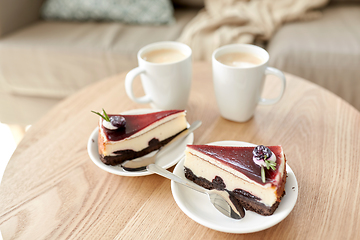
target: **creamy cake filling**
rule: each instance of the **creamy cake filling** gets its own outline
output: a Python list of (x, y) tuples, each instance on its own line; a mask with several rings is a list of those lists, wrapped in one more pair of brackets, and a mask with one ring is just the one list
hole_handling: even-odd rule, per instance
[[(164, 118), (154, 123), (129, 137), (119, 141), (110, 141), (107, 139), (103, 129), (100, 127), (100, 137), (103, 138), (104, 143), (104, 147), (102, 153), (105, 156), (115, 156), (114, 152), (124, 150), (130, 149), (137, 152), (149, 146), (150, 141), (155, 138), (159, 140), (160, 142), (178, 133), (187, 128), (187, 123), (184, 112), (179, 112), (181, 113), (174, 114)], [(101, 118), (100, 121), (104, 121)]]
[(219, 161), (200, 152), (192, 150), (186, 149), (186, 156), (184, 166), (188, 168), (192, 171), (195, 176), (204, 178), (210, 182), (217, 176), (221, 177), (226, 185), (226, 189), (230, 191), (237, 189), (241, 189), (248, 192), (262, 200), (258, 201), (268, 206), (272, 206), (276, 202), (278, 198), (277, 193), (277, 184), (281, 184), (282, 177), (284, 170), (284, 158), (282, 157), (281, 161), (281, 165), (278, 173), (275, 178), (276, 183), (274, 184), (268, 183), (264, 184), (260, 184), (250, 179), (246, 176), (240, 172), (235, 170), (234, 169), (223, 164)]

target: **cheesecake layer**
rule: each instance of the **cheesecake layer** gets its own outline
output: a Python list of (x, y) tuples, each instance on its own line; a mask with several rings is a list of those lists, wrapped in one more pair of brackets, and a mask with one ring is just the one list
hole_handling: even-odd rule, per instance
[(165, 145), (169, 142), (180, 133), (179, 133), (174, 136), (172, 136), (160, 142), (156, 139), (154, 138), (149, 142), (149, 146), (146, 148), (139, 151), (134, 151), (129, 149), (125, 150), (116, 151), (114, 154), (106, 156), (101, 154), (100, 153), (100, 158), (102, 162), (108, 165), (117, 165), (122, 163), (125, 161), (135, 159), (144, 156), (149, 153), (158, 149)]
[[(99, 122), (99, 130), (98, 145), (100, 157), (105, 164), (115, 165), (128, 160), (134, 159), (147, 154), (150, 152), (158, 149), (165, 144), (182, 131), (187, 128), (187, 122), (185, 116), (185, 111), (173, 110), (175, 111), (163, 111), (158, 113), (154, 113), (141, 115), (124, 115), (126, 122), (126, 128), (114, 131), (106, 129), (102, 125), (102, 121), (106, 121), (101, 118)], [(109, 115), (110, 118), (113, 115)]]
[[(233, 202), (237, 200), (240, 204), (243, 207), (247, 210), (255, 212), (262, 215), (267, 216), (272, 215), (277, 208), (280, 202), (276, 202), (271, 206), (267, 206), (259, 202), (259, 198), (256, 197), (243, 190), (239, 189), (235, 189), (234, 191), (229, 191), (230, 196), (236, 197), (234, 198)], [(225, 185), (222, 181), (222, 179), (218, 176), (210, 182), (204, 178), (198, 177), (193, 174), (191, 170), (185, 167), (185, 177), (190, 180), (199, 185), (210, 190), (213, 189), (224, 190)]]
[[(261, 178), (261, 167), (253, 161), (253, 152), (254, 147), (240, 147), (224, 146), (202, 145), (189, 145), (188, 150), (199, 157), (247, 181), (256, 183), (264, 185)], [(268, 147), (271, 151), (276, 157), (276, 167), (275, 171), (265, 171), (266, 184), (271, 184), (277, 186), (281, 181), (282, 173), (285, 166), (284, 161), (284, 155), (281, 146), (270, 146)]]
[(186, 177), (200, 185), (200, 182), (206, 188), (211, 187), (218, 188), (216, 183), (221, 182), (225, 189), (235, 194), (244, 205), (245, 200), (252, 202), (250, 209), (254, 211), (254, 205), (268, 213), (272, 208), (276, 208), (284, 192), (284, 184), (286, 180), (286, 160), (282, 150), (281, 146), (275, 146), (269, 147), (276, 157), (276, 161), (277, 165), (275, 170), (266, 170), (266, 183), (261, 182), (261, 169), (252, 159), (252, 151), (254, 147), (238, 147), (230, 147), (199, 145), (188, 145), (186, 152), (186, 156), (184, 164)]
[[(165, 111), (161, 111), (152, 113), (136, 115), (122, 115), (126, 121), (126, 127), (121, 132), (117, 131), (109, 130), (105, 128), (102, 128), (104, 136), (105, 136), (107, 141), (112, 142), (117, 142), (122, 140), (127, 139), (135, 138), (155, 128), (164, 123), (174, 119), (179, 118), (183, 120), (186, 128), (185, 111), (183, 110), (167, 110)], [(109, 114), (109, 117), (114, 116), (114, 115)], [(101, 117), (99, 121), (104, 121)]]

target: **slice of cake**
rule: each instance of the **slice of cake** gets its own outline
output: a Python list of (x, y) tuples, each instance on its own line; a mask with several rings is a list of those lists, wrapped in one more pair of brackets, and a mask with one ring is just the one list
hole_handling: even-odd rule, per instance
[(107, 115), (104, 110), (104, 116), (100, 117), (99, 124), (98, 144), (99, 154), (102, 162), (108, 165), (117, 165), (127, 160), (131, 160), (145, 155), (159, 148), (167, 143), (178, 134), (187, 128), (186, 114), (184, 110), (168, 110), (151, 113), (135, 115), (117, 115), (111, 114)]
[(286, 180), (286, 159), (281, 146), (272, 146), (266, 147), (262, 146), (252, 147), (236, 147), (224, 146), (202, 145), (188, 145), (185, 151), (186, 155), (184, 163), (184, 169), (186, 178), (205, 188), (210, 189), (226, 190), (236, 198), (242, 205), (247, 210), (253, 211), (262, 215), (272, 215), (278, 206), (282, 197), (285, 193), (284, 189)]

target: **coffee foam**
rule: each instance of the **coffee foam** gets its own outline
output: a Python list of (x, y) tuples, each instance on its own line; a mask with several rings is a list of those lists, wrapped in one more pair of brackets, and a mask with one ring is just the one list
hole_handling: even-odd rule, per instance
[(159, 49), (151, 51), (148, 52), (142, 55), (142, 59), (143, 59), (148, 62), (155, 63), (168, 63), (177, 62), (182, 60), (186, 58), (186, 55), (185, 55), (180, 51), (176, 49), (167, 49), (163, 48), (165, 49)]
[(263, 63), (264, 61), (259, 57), (255, 55), (250, 53), (240, 52), (229, 52), (231, 53), (226, 53), (221, 55), (215, 58), (221, 63), (229, 66), (236, 67), (251, 67), (259, 65)]

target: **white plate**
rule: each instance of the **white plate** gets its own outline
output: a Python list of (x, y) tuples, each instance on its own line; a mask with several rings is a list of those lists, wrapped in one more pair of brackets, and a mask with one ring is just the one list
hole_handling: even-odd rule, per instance
[[(298, 192), (298, 186), (296, 178), (288, 163), (286, 166), (287, 172), (287, 181), (285, 187), (286, 193), (274, 214), (270, 216), (263, 216), (247, 210), (244, 219), (238, 220), (232, 219), (227, 217), (218, 211), (211, 203), (206, 195), (198, 192), (172, 181), (171, 184), (172, 193), (177, 204), (184, 213), (198, 223), (209, 228), (222, 232), (235, 233), (248, 233), (260, 231), (271, 227), (285, 219), (292, 210), (297, 200)], [(235, 146), (255, 146), (254, 144), (236, 141), (221, 141), (212, 143), (208, 145)], [(185, 179), (183, 167), (184, 157), (176, 166), (173, 173)]]
[[(90, 158), (97, 166), (106, 171), (117, 175), (126, 176), (143, 176), (153, 174), (146, 170), (139, 172), (129, 172), (125, 171), (119, 166), (113, 166), (104, 164), (100, 159), (98, 151), (98, 127), (96, 127), (90, 136), (88, 141), (87, 148)], [(192, 133), (184, 139), (173, 151), (166, 153), (162, 154), (160, 158), (155, 162), (160, 166), (166, 169), (175, 165), (184, 155), (184, 151), (187, 144), (192, 144), (194, 140), (194, 134)], [(134, 109), (136, 110), (127, 111), (120, 114), (134, 115), (135, 114), (141, 114), (153, 112), (158, 111), (153, 109)], [(147, 157), (152, 155), (156, 152), (153, 152), (143, 157)], [(139, 160), (142, 158), (138, 158)]]

